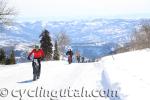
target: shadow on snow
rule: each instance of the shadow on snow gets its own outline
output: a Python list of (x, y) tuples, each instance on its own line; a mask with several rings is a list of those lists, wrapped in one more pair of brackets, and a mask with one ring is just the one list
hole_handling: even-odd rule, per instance
[(27, 80), (19, 82), (16, 83), (29, 83), (33, 82), (32, 78), (31, 80)]

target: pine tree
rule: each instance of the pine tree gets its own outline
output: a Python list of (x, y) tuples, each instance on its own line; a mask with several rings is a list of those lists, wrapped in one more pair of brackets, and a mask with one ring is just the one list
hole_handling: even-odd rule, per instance
[(46, 60), (51, 60), (52, 58), (52, 52), (53, 54), (52, 48), (53, 46), (51, 42), (51, 38), (49, 34), (48, 30), (45, 30), (41, 33), (40, 38), (41, 36), (40, 44), (41, 42), (41, 47), (43, 50), (44, 51)]
[(16, 64), (15, 56), (14, 51), (13, 49), (10, 54), (10, 64)]
[(55, 60), (59, 60), (60, 58), (58, 47), (57, 41), (55, 41), (55, 47), (53, 59)]
[(10, 65), (11, 62), (9, 57), (6, 57), (6, 62), (5, 63), (6, 65)]
[(5, 64), (6, 60), (6, 55), (4, 49), (1, 48), (0, 51), (0, 64)]

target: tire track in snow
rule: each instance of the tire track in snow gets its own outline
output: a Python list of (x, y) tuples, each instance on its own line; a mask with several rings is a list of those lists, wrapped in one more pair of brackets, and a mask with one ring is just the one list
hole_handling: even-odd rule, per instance
[[(114, 90), (112, 91), (116, 90), (120, 90), (120, 86), (119, 88), (117, 82), (116, 84), (112, 84), (110, 80), (111, 76), (109, 76), (109, 75), (105, 69), (104, 65), (103, 67), (103, 62), (101, 61), (94, 66), (99, 67), (100, 66), (101, 67), (101, 71), (100, 76), (101, 76), (101, 80), (100, 84), (102, 85), (104, 90), (109, 90), (107, 89), (112, 90)], [(110, 100), (121, 100), (121, 99), (120, 95), (122, 94), (118, 94), (118, 97), (110, 97), (112, 96), (108, 97), (109, 99)], [(118, 92), (120, 91), (116, 91)]]

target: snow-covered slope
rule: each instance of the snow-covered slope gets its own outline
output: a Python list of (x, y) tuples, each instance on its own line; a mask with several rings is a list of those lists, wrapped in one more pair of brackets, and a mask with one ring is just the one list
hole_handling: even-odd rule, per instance
[[(101, 78), (100, 74), (102, 70), (99, 66), (98, 68), (98, 63), (96, 63), (75, 64), (75, 63), (70, 65), (66, 62), (61, 61), (57, 62), (53, 61), (54, 62), (43, 62), (42, 65), (42, 69), (41, 78), (37, 81), (32, 82), (32, 70), (31, 63), (25, 63), (9, 66), (0, 66), (0, 88), (4, 88), (8, 89), (4, 92), (5, 89), (0, 89), (0, 99), (7, 100), (18, 100), (21, 98), (21, 100), (109, 100), (108, 98), (100, 97), (102, 98), (86, 97), (84, 96), (86, 93), (86, 89), (91, 96), (91, 93), (92, 89), (103, 89), (103, 87), (100, 83)], [(72, 96), (72, 90), (74, 91), (76, 90), (75, 89), (80, 91), (80, 93), (82, 92), (82, 88), (84, 88), (83, 92), (83, 97), (65, 97), (60, 98), (60, 94), (59, 93), (57, 95), (54, 91), (52, 94), (57, 96), (59, 97), (51, 97), (53, 96), (48, 97), (46, 94), (45, 98), (43, 95), (44, 89), (47, 90), (52, 91), (57, 90), (58, 93), (62, 88), (62, 90), (63, 90), (67, 89), (66, 93), (69, 90), (71, 94), (70, 95)], [(1, 95), (3, 95), (7, 93), (7, 91), (8, 90), (8, 96), (6, 97), (1, 97)], [(21, 95), (22, 97), (20, 97), (19, 90), (20, 90), (22, 94)], [(40, 98), (40, 90), (42, 95)], [(34, 93), (34, 91), (37, 91), (37, 94)], [(74, 95), (79, 95), (75, 91), (76, 94)], [(30, 95), (34, 96), (35, 97), (30, 97)], [(64, 94), (67, 96), (68, 94), (69, 93)], [(15, 97), (11, 96), (13, 95), (17, 97)], [(41, 91), (41, 87), (43, 88)], [(38, 86), (38, 91), (37, 89)], [(27, 92), (29, 91), (30, 93)]]
[[(38, 81), (32, 82), (32, 70), (31, 63), (25, 63), (14, 65), (8, 66), (0, 65), (0, 100), (19, 100), (21, 97), (21, 100), (148, 100), (150, 99), (149, 95), (150, 85), (149, 75), (150, 77), (149, 69), (150, 61), (149, 63), (150, 55), (150, 49), (143, 50), (114, 55), (102, 58), (99, 62), (91, 63), (74, 63), (69, 65), (66, 61), (58, 61), (42, 62), (42, 70), (41, 77)], [(66, 97), (60, 97), (60, 91), (62, 91)], [(71, 96), (74, 94), (75, 96), (73, 97), (68, 97), (68, 92), (69, 94), (71, 90)], [(98, 97), (92, 97), (92, 92), (94, 96), (102, 95)], [(86, 93), (89, 95), (86, 97)], [(80, 96), (80, 97), (74, 97), (76, 96)]]
[(149, 92), (150, 90), (150, 77), (149, 79), (150, 73), (150, 49), (145, 49), (145, 50), (130, 52), (106, 57), (102, 58), (101, 62), (103, 63), (104, 70), (103, 72), (104, 76), (107, 76), (107, 80), (109, 84), (113, 87), (120, 89), (120, 93), (123, 94), (121, 100), (150, 100)]

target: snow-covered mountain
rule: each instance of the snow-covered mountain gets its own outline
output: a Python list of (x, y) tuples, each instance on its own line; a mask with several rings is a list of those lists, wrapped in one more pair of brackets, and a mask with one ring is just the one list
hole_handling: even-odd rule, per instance
[[(54, 21), (44, 22), (40, 21), (32, 22), (15, 22), (13, 26), (9, 26), (1, 27), (2, 32), (0, 36), (0, 46), (5, 47), (15, 46), (16, 49), (20, 48), (20, 45), (26, 44), (26, 45), (30, 46), (36, 42), (39, 41), (39, 36), (43, 29), (48, 29), (52, 38), (54, 38), (56, 34), (60, 33), (61, 32), (65, 32), (71, 39), (71, 44), (75, 50), (80, 49), (82, 53), (83, 56), (92, 57), (90, 58), (100, 57), (106, 55), (107, 55), (111, 52), (111, 48), (114, 48), (118, 46), (115, 46), (121, 43), (125, 43), (129, 41), (131, 33), (133, 32), (135, 28), (139, 27), (140, 23), (141, 20), (123, 19), (96, 19), (94, 20), (85, 20), (65, 21)], [(94, 48), (92, 49), (89, 48)], [(87, 51), (86, 53), (84, 52)]]
[(138, 27), (140, 20), (136, 20), (114, 19), (97, 19), (95, 20), (86, 20), (68, 21), (57, 21), (43, 22), (39, 21), (35, 22), (17, 22), (12, 26), (7, 26), (4, 28), (3, 29), (3, 33), (0, 37), (1, 38), (9, 40), (27, 41), (33, 41), (33, 40), (37, 41), (39, 37), (39, 36), (43, 29), (48, 29), (51, 34), (52, 37), (54, 37), (56, 33), (64, 32), (69, 35), (72, 40), (72, 43), (80, 43), (103, 42), (112, 42), (124, 41), (128, 40), (128, 37), (135, 28)]

